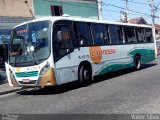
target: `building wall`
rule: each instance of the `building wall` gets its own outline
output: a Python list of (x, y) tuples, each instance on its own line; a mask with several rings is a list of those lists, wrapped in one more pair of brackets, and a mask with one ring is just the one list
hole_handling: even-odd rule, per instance
[(33, 6), (32, 8), (32, 0), (26, 0), (27, 1), (27, 5), (25, 2), (25, 0), (4, 0), (0, 0), (0, 16), (11, 16), (9, 17), (13, 16), (16, 17), (14, 16), (29, 17), (33, 17), (32, 10)]
[[(50, 7), (51, 5), (55, 5), (62, 6), (63, 10), (63, 14), (67, 14), (71, 16), (87, 18), (96, 19), (98, 19), (97, 7), (97, 3), (95, 2), (91, 2), (83, 0), (64, 0), (66, 1), (62, 0), (33, 0), (34, 8), (35, 17), (38, 17), (51, 16), (51, 12)], [(93, 0), (95, 1), (97, 0)]]
[[(34, 18), (33, 8), (33, 4), (32, 0), (0, 0), (0, 30), (5, 29), (11, 29), (16, 25)], [(0, 33), (1, 36), (3, 34), (1, 33)]]

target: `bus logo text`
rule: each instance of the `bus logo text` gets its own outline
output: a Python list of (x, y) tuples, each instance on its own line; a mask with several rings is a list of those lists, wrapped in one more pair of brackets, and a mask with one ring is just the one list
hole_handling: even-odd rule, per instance
[(89, 48), (91, 60), (94, 62), (92, 63), (100, 63), (102, 59), (102, 56), (107, 55), (115, 54), (116, 53), (116, 49), (110, 49), (102, 50), (100, 46), (94, 46), (96, 47), (91, 47)]

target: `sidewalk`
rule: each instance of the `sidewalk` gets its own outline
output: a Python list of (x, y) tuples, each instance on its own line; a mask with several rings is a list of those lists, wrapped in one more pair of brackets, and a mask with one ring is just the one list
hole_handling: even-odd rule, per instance
[(8, 82), (7, 79), (6, 75), (5, 68), (0, 68), (0, 95), (1, 95), (13, 92), (17, 91), (21, 89), (21, 87), (14, 87), (8, 86), (10, 85), (6, 82)]
[(8, 85), (10, 84), (6, 83), (5, 84), (1, 84), (0, 87), (0, 95), (1, 95), (13, 92), (18, 91), (22, 88), (20, 87), (12, 87)]

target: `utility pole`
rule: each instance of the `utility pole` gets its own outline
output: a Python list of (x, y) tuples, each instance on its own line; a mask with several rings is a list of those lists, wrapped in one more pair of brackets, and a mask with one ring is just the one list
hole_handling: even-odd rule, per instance
[[(120, 16), (121, 16), (120, 20), (122, 20), (122, 21), (127, 23), (129, 20), (129, 11), (128, 4), (128, 0), (123, 0), (127, 2), (125, 4), (126, 10), (124, 11), (120, 11)], [(122, 16), (123, 16), (123, 17), (122, 18)]]
[(155, 57), (157, 57), (157, 51), (156, 40), (155, 27), (155, 12), (153, 0), (150, 0), (151, 13), (152, 21), (152, 29), (154, 42), (155, 50)]
[(102, 0), (97, 0), (98, 10), (98, 20), (102, 20)]
[(124, 11), (120, 11), (120, 21), (122, 22), (126, 22), (124, 23), (128, 22), (127, 19), (127, 13)]
[(128, 4), (128, 0), (126, 0), (126, 22), (130, 21), (129, 20), (129, 11)]

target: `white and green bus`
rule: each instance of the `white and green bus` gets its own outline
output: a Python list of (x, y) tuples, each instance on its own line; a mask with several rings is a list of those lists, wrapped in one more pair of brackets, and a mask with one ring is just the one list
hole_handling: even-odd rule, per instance
[(101, 75), (106, 73), (128, 68), (133, 67), (137, 70), (140, 69), (142, 64), (155, 60), (155, 50), (153, 37), (152, 32), (152, 27), (145, 25), (140, 25), (124, 23), (112, 22), (93, 20), (83, 19), (68, 17), (50, 17), (48, 18), (43, 18), (37, 19), (23, 23), (17, 26), (12, 30), (11, 35), (11, 41), (9, 45), (8, 55), (8, 59), (5, 64), (7, 73), (8, 81), (10, 86), (50, 86), (59, 85), (77, 80), (83, 85), (91, 83), (94, 77), (94, 76)]

